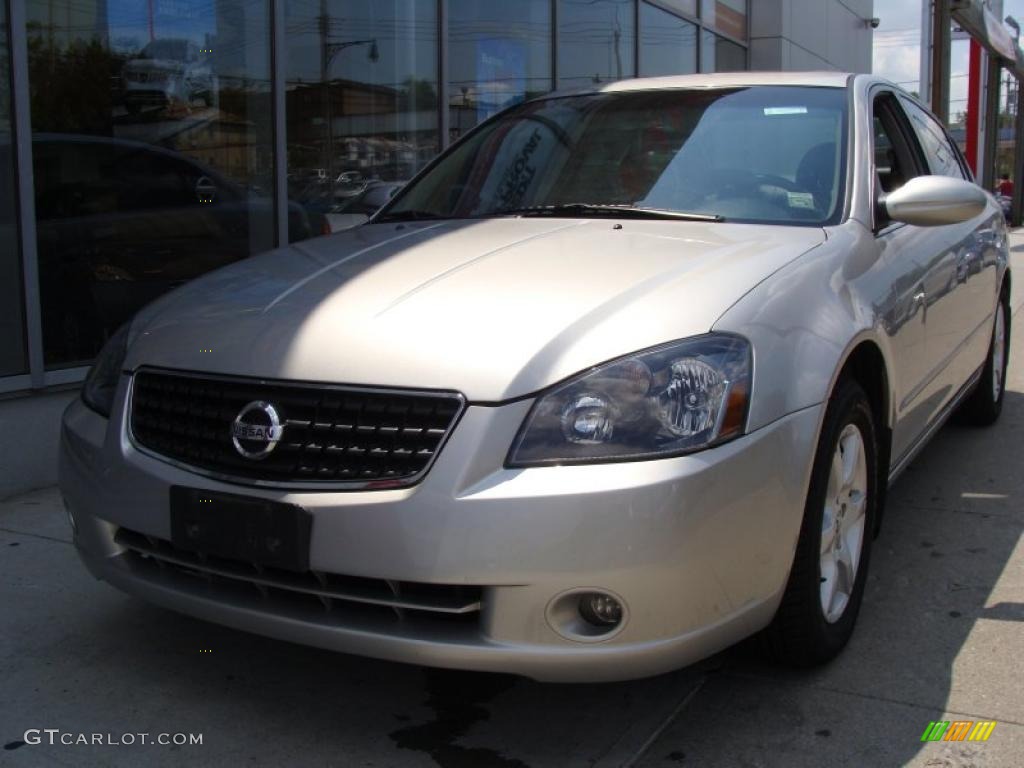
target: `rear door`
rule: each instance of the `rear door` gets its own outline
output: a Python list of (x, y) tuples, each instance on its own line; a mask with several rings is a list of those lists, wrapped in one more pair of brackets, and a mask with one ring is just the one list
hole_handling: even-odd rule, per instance
[[(946, 238), (941, 248), (928, 256), (929, 279), (926, 287), (930, 317), (927, 334), (927, 345), (936, 370), (936, 384), (946, 395), (953, 396), (981, 364), (987, 352), (992, 313), (996, 295), (998, 274), (994, 260), (986, 252), (992, 247), (995, 223), (990, 213), (964, 223), (937, 228)], [(944, 129), (930, 114), (907, 98), (901, 97), (899, 101), (911, 125), (924, 161), (931, 174), (969, 180), (970, 173), (955, 146)]]

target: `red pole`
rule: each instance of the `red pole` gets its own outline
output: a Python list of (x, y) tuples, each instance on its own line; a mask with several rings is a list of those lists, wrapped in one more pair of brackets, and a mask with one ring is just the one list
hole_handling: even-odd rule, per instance
[(970, 41), (967, 112), (966, 117), (966, 158), (972, 171), (977, 175), (978, 171), (979, 108), (980, 102), (981, 78), (981, 46), (973, 37)]

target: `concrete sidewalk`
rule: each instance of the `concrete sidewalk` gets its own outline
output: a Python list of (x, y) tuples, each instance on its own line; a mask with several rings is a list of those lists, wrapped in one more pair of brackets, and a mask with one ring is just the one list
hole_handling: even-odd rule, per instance
[[(445, 768), (544, 768), (628, 766), (1020, 766), (1024, 761), (1024, 546), (1024, 482), (1020, 450), (1024, 436), (1024, 328), (1017, 326), (1004, 417), (992, 430), (946, 426), (892, 490), (881, 537), (876, 544), (866, 597), (855, 638), (837, 662), (814, 672), (794, 672), (765, 665), (744, 648), (732, 649), (690, 669), (646, 681), (596, 686), (544, 685), (504, 676), (436, 671), (344, 656), (236, 632), (150, 607), (93, 580), (77, 561), (56, 489), (43, 490), (0, 503), (0, 678), (5, 682), (0, 707), (0, 764), (6, 766), (235, 765), (438, 766)], [(24, 744), (27, 728), (89, 734), (202, 733), (202, 746), (73, 746)], [(930, 720), (997, 720), (988, 743), (922, 744), (919, 739)], [(1016, 238), (1014, 262), (1024, 261), (1024, 238)], [(1020, 277), (1014, 307), (1024, 299)]]

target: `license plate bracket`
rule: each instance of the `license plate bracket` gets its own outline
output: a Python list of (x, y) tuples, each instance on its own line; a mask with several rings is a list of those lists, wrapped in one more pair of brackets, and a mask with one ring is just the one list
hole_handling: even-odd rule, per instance
[(309, 570), (309, 547), (312, 519), (309, 512), (296, 505), (248, 496), (176, 486), (171, 486), (170, 494), (171, 539), (175, 547), (199, 554), (220, 557), (298, 572)]

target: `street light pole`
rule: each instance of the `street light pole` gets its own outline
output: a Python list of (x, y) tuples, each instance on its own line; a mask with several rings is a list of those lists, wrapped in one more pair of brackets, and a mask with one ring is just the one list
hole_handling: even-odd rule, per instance
[(932, 54), (930, 71), (931, 89), (929, 101), (932, 112), (946, 125), (949, 121), (949, 73), (951, 34), (951, 17), (950, 0), (933, 0), (932, 33)]
[(334, 177), (333, 170), (334, 153), (332, 103), (332, 96), (330, 92), (330, 67), (338, 53), (348, 48), (364, 45), (370, 45), (368, 56), (370, 61), (376, 63), (379, 59), (378, 43), (376, 39), (355, 40), (336, 42), (331, 42), (330, 29), (330, 17), (327, 11), (327, 0), (320, 0), (320, 12), (318, 24), (321, 41), (321, 81), (323, 90), (322, 101), (322, 113), (326, 122), (326, 156), (324, 163), (332, 193)]

